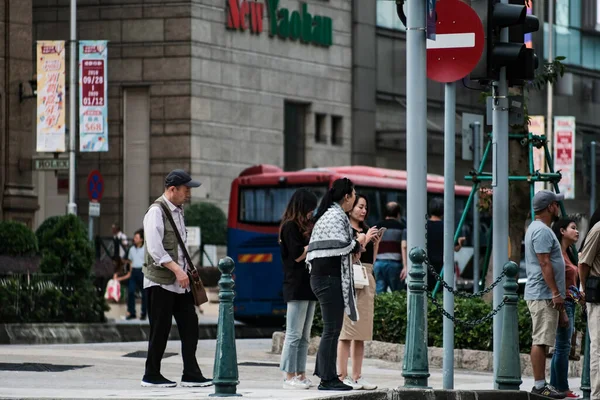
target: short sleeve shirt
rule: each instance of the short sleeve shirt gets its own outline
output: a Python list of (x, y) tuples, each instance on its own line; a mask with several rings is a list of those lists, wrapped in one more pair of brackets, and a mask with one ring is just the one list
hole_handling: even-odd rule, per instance
[(556, 236), (553, 232), (547, 225), (540, 221), (535, 221), (530, 224), (527, 230), (525, 237), (525, 256), (527, 279), (524, 295), (525, 300), (547, 300), (552, 299), (553, 295), (542, 274), (541, 268), (537, 254), (549, 254), (554, 274), (554, 278), (558, 289), (563, 297), (565, 297), (565, 265), (560, 245)]
[(600, 276), (600, 223), (596, 223), (590, 230), (586, 236), (584, 245), (579, 254), (579, 263), (588, 265), (591, 269), (590, 274), (593, 276)]

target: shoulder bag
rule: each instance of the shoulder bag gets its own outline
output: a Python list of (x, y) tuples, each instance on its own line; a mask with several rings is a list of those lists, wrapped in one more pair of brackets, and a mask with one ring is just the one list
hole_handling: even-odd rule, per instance
[(362, 289), (369, 286), (369, 281), (366, 269), (358, 259), (358, 264), (353, 264), (353, 268), (354, 284), (355, 289)]
[(163, 202), (158, 202), (162, 210), (172, 227), (176, 235), (180, 247), (189, 266), (186, 270), (191, 285), (189, 286), (193, 296), (195, 305), (198, 306), (208, 302), (207, 294), (203, 284), (199, 276), (199, 273), (192, 261), (175, 223), (171, 213), (167, 206)]
[(586, 303), (590, 303), (595, 304), (600, 303), (600, 277), (589, 275), (586, 281), (585, 294), (585, 299)]

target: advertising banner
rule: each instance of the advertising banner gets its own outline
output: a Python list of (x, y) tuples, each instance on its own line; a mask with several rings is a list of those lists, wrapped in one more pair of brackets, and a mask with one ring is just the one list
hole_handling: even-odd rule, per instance
[(65, 53), (65, 41), (37, 41), (37, 112), (36, 129), (37, 133), (36, 152), (65, 152)]
[[(529, 131), (534, 135), (541, 136), (545, 135), (545, 116), (530, 116), (529, 127)], [(533, 147), (533, 155), (534, 171), (538, 171), (542, 173), (546, 172), (545, 162), (545, 155), (544, 148), (539, 148)], [(544, 182), (535, 182), (534, 189), (535, 187), (535, 192), (544, 189)]]
[(80, 152), (108, 152), (107, 89), (106, 75), (107, 67), (107, 41), (79, 41), (79, 74), (80, 102), (79, 106), (80, 116)]
[(576, 117), (566, 116), (555, 116), (554, 121), (554, 170), (562, 172), (562, 179), (558, 184), (560, 192), (565, 194), (566, 199), (575, 199), (575, 118)]

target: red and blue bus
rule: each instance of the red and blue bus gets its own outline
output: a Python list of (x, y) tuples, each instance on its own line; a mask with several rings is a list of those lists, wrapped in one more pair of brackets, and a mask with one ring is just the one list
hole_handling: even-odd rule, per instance
[[(311, 188), (320, 200), (335, 179), (346, 177), (354, 181), (356, 192), (367, 196), (370, 206), (367, 224), (372, 225), (381, 220), (386, 202), (397, 201), (406, 212), (406, 196), (407, 172), (403, 171), (363, 166), (312, 168), (288, 173), (273, 165), (258, 165), (245, 169), (232, 183), (229, 206), (227, 248), (228, 255), (235, 261), (235, 290), (234, 313), (237, 320), (254, 323), (264, 323), (280, 321), (287, 311), (282, 296), (283, 269), (278, 242), (278, 230), (281, 217), (293, 192), (301, 187)], [(428, 175), (427, 180), (428, 197), (443, 196), (444, 178), (438, 175)], [(456, 185), (456, 222), (461, 218), (471, 187)], [(468, 217), (462, 232), (467, 238), (471, 238), (472, 220)]]

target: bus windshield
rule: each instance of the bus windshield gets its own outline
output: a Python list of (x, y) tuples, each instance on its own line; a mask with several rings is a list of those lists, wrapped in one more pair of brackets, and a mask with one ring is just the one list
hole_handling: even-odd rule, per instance
[[(282, 216), (289, 200), (295, 191), (302, 186), (292, 187), (287, 186), (285, 187), (246, 187), (240, 188), (239, 197), (239, 208), (238, 221), (247, 224), (274, 225), (279, 225)], [(320, 201), (328, 189), (326, 186), (308, 186), (314, 192)]]

